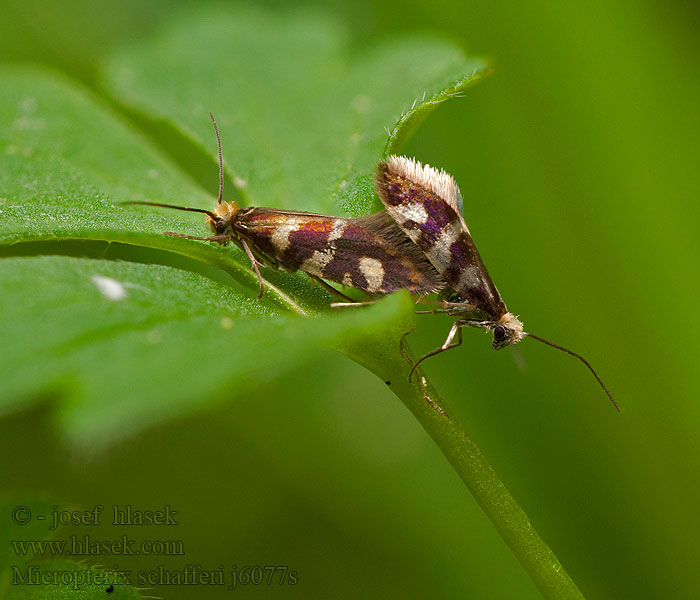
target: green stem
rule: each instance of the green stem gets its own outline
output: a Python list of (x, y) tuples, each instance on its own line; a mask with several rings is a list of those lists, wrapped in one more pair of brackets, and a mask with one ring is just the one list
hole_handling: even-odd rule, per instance
[(390, 345), (375, 339), (361, 341), (357, 346), (344, 347), (340, 350), (385, 381), (390, 382), (390, 389), (406, 406), (436, 443), (528, 574), (544, 598), (555, 600), (582, 600), (583, 596), (569, 576), (553, 552), (537, 533), (523, 510), (517, 503), (474, 442), (470, 439), (429, 381), (419, 372), (414, 373), (411, 383), (408, 378), (413, 359), (395, 341)]

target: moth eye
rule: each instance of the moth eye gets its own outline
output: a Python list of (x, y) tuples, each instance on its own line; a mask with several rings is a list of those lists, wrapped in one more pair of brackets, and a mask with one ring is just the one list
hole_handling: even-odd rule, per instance
[(505, 326), (501, 325), (497, 325), (494, 329), (494, 338), (496, 341), (500, 341), (504, 339), (506, 336), (507, 330)]

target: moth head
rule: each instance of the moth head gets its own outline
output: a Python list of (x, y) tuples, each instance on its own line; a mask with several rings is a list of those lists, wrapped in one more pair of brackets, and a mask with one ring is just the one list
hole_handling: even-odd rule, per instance
[(492, 329), (494, 338), (493, 337), (492, 348), (496, 350), (518, 343), (525, 336), (522, 322), (514, 315), (510, 313), (505, 313), (498, 321)]
[(230, 229), (231, 223), (234, 217), (239, 210), (238, 203), (234, 201), (232, 202), (224, 202), (217, 204), (216, 208), (212, 214), (207, 216), (207, 223), (214, 234), (219, 235), (225, 234)]

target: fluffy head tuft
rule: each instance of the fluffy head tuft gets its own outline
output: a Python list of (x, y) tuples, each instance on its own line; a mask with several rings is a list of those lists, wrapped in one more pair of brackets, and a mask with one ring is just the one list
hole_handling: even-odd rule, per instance
[(214, 211), (217, 217), (226, 221), (230, 221), (239, 209), (238, 203), (234, 201), (232, 202), (223, 202), (216, 207)]
[[(505, 312), (499, 319), (497, 323), (493, 326), (494, 336), (492, 347), (497, 350), (507, 346), (516, 344), (523, 339), (526, 335), (523, 330), (523, 324), (516, 316), (509, 312)], [(506, 329), (500, 337), (497, 330), (500, 326)]]
[(207, 216), (207, 222), (213, 232), (218, 235), (223, 234), (230, 229), (234, 217), (239, 211), (239, 207), (236, 201), (231, 202), (223, 202), (217, 205), (214, 211), (215, 219), (210, 216)]

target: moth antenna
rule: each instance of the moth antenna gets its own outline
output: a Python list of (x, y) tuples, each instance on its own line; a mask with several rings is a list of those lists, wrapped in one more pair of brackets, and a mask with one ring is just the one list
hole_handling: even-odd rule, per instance
[(121, 202), (120, 205), (139, 205), (152, 206), (166, 208), (183, 211), (194, 212), (202, 213), (207, 215), (212, 219), (216, 220), (216, 215), (212, 212), (204, 209), (185, 207), (174, 205), (159, 203), (148, 202), (140, 201), (129, 201), (125, 202)]
[(223, 161), (222, 154), (222, 148), (220, 136), (217, 123), (212, 112), (209, 110), (209, 114), (213, 123), (214, 128), (217, 141), (218, 152), (219, 172), (219, 182), (218, 202), (219, 206), (222, 202), (224, 179)]
[(621, 412), (615, 400), (595, 370), (587, 360), (579, 354), (560, 345), (553, 343), (535, 335), (529, 333), (525, 333), (524, 336), (530, 337), (537, 340), (542, 343), (565, 352), (577, 358), (589, 369), (611, 401), (617, 411)]

